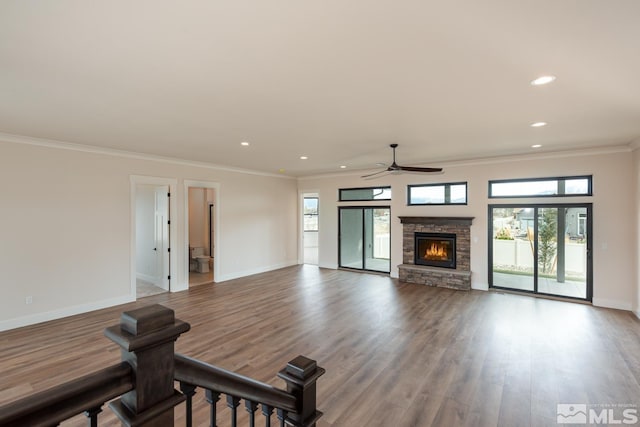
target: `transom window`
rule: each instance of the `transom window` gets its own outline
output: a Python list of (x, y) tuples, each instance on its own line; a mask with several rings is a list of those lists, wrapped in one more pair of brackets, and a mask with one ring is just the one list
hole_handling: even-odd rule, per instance
[(549, 178), (515, 179), (516, 180), (493, 180), (489, 181), (489, 198), (542, 197), (584, 196), (592, 196), (592, 175), (586, 176), (576, 176)]
[(458, 182), (456, 183), (444, 183), (434, 184), (408, 185), (408, 205), (445, 205), (452, 204), (467, 205), (467, 182)]
[(343, 189), (339, 189), (339, 201), (362, 201), (385, 200), (391, 200), (391, 188), (389, 185), (384, 187), (351, 188)]

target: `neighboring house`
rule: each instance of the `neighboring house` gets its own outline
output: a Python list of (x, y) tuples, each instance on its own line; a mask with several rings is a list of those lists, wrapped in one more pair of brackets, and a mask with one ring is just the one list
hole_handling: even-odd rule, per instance
[[(586, 234), (586, 214), (583, 213), (583, 209), (571, 208), (567, 208), (565, 211), (565, 233), (568, 238), (574, 240), (583, 239)], [(516, 209), (515, 220), (515, 224), (514, 228), (520, 232), (516, 235), (526, 237), (526, 229), (533, 229), (534, 220), (533, 211), (529, 209)]]

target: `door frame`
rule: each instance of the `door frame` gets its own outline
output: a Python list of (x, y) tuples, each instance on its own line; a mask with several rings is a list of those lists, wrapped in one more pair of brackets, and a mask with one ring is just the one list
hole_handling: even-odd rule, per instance
[[(593, 203), (519, 203), (515, 204), (489, 204), (487, 213), (488, 249), (488, 283), (489, 289), (495, 289), (539, 295), (572, 300), (592, 302), (593, 298)], [(587, 253), (586, 258), (587, 265), (586, 280), (586, 298), (581, 298), (538, 292), (538, 208), (585, 208), (587, 211), (586, 228), (587, 233), (586, 249)], [(493, 285), (493, 208), (535, 208), (534, 223), (534, 258), (533, 262), (534, 272), (533, 276), (534, 282), (534, 291), (516, 289), (498, 286)]]
[[(364, 217), (364, 209), (389, 209), (389, 218), (391, 218), (391, 205), (375, 205), (373, 206), (338, 206), (338, 258), (337, 262), (338, 268), (361, 271), (371, 272), (381, 274), (391, 274), (391, 261), (390, 263), (388, 272), (377, 270), (373, 270), (364, 268), (366, 264), (365, 260), (366, 258), (366, 251), (363, 246), (362, 262), (363, 268), (346, 267), (341, 264), (341, 249), (342, 233), (341, 226), (342, 228), (341, 219), (341, 210), (345, 209), (346, 210), (361, 209)], [(362, 230), (363, 244), (366, 233), (365, 226), (366, 228), (366, 222), (363, 217)], [(389, 221), (389, 231), (390, 235), (389, 244), (389, 251), (391, 255), (391, 221)], [(372, 248), (372, 254), (373, 252), (373, 246)]]
[[(304, 264), (304, 201), (305, 197), (317, 197), (320, 205), (320, 190), (298, 190), (298, 213), (299, 211), (298, 220), (298, 248), (297, 252), (298, 264), (300, 265)], [(320, 265), (320, 243), (318, 240), (318, 265)], [(318, 205), (318, 211), (320, 208)]]
[[(130, 295), (135, 301), (137, 298), (136, 291), (137, 261), (136, 256), (137, 252), (136, 231), (136, 215), (137, 185), (143, 185), (168, 186), (171, 196), (168, 201), (169, 209), (169, 218), (177, 218), (177, 212), (176, 196), (177, 186), (177, 179), (147, 176), (130, 175)], [(169, 270), (171, 278), (168, 284), (168, 291), (173, 292), (179, 290), (176, 271), (178, 257), (177, 250), (172, 250), (169, 256)], [(177, 235), (176, 221), (169, 223), (169, 239), (170, 245), (176, 247)]]
[[(210, 203), (208, 208), (209, 232), (209, 253), (212, 258), (214, 257), (215, 245), (215, 225), (214, 221), (215, 215), (215, 205), (212, 203)], [(213, 234), (214, 238), (212, 240), (211, 236)]]
[(316, 198), (318, 201), (318, 231), (315, 232), (318, 234), (317, 258), (317, 265), (320, 266), (320, 236), (319, 232), (320, 226), (320, 196), (318, 191), (305, 191), (303, 192), (299, 192), (299, 230), (298, 249), (298, 264), (305, 264), (305, 234), (304, 215), (305, 217), (304, 208), (304, 200), (307, 198)]
[[(160, 287), (169, 291), (169, 284), (171, 273), (170, 257), (171, 239), (171, 235), (169, 231), (171, 220), (169, 208), (170, 192), (169, 186), (156, 186), (154, 191), (155, 195), (154, 223), (154, 237), (156, 240), (156, 259), (161, 261), (159, 263), (162, 267), (159, 274), (161, 283)], [(162, 216), (163, 222), (158, 224), (158, 197), (166, 198), (166, 210)], [(159, 245), (157, 239), (159, 234), (163, 236), (162, 240)], [(158, 226), (161, 228), (161, 232), (159, 233)]]

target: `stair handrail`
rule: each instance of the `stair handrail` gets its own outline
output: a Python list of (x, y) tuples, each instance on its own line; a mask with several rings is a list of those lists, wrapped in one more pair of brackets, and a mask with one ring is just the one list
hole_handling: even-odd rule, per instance
[(175, 353), (175, 371), (174, 376), (175, 380), (188, 383), (206, 389), (214, 390), (227, 395), (232, 395), (242, 399), (262, 403), (291, 412), (296, 412), (296, 398), (290, 393), (270, 385), (239, 374), (178, 353)]
[[(322, 415), (316, 408), (316, 381), (326, 372), (312, 360), (300, 355), (293, 359), (276, 375), (286, 383), (286, 391), (242, 375), (175, 352), (174, 343), (180, 335), (190, 329), (190, 325), (175, 318), (174, 310), (155, 304), (127, 312), (122, 312), (120, 324), (105, 328), (105, 335), (121, 347), (121, 362), (95, 372), (23, 398), (0, 407), (0, 426), (5, 427), (50, 427), (84, 412), (92, 427), (98, 425), (98, 415), (106, 401), (124, 426), (172, 426), (174, 422), (174, 407), (186, 401), (187, 425), (192, 426), (192, 398), (197, 387), (205, 389), (207, 401), (210, 405), (211, 425), (216, 425), (216, 404), (221, 394), (226, 395), (227, 406), (231, 408), (232, 426), (236, 425), (236, 410), (243, 399), (252, 425), (259, 404), (268, 426), (274, 408), (281, 426), (313, 427)], [(181, 391), (174, 389), (174, 381), (179, 381)]]
[(122, 362), (65, 383), (20, 399), (0, 407), (0, 426), (6, 427), (43, 426), (57, 425), (59, 423), (83, 412), (87, 412), (87, 416), (98, 413), (104, 403), (134, 389), (133, 368), (127, 363)]

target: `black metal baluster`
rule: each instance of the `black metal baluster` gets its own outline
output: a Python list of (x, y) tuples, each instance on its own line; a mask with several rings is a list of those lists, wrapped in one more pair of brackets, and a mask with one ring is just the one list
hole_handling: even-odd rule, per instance
[(229, 395), (227, 395), (227, 405), (231, 410), (231, 426), (233, 427), (237, 427), (237, 408), (239, 405), (241, 399), (237, 397)]
[(180, 389), (182, 393), (186, 396), (186, 427), (192, 427), (192, 417), (193, 416), (192, 409), (192, 398), (195, 394), (196, 386), (186, 383), (180, 381)]
[(258, 407), (258, 403), (255, 403), (249, 400), (245, 400), (245, 407), (247, 411), (249, 414), (249, 423), (250, 427), (255, 427), (255, 411), (256, 413)]
[(285, 427), (286, 411), (285, 411), (281, 409), (277, 409), (277, 417), (280, 421), (280, 427)]
[(217, 420), (216, 409), (216, 405), (220, 398), (220, 393), (207, 389), (205, 395), (206, 400), (210, 405), (210, 427), (216, 427), (217, 425), (216, 418)]
[(86, 411), (84, 413), (87, 417), (89, 420), (89, 427), (97, 427), (98, 425), (98, 415), (101, 411), (102, 413), (101, 405), (97, 407), (93, 408)]
[(273, 412), (273, 407), (270, 406), (265, 404), (262, 404), (262, 413), (265, 417), (265, 427), (271, 427), (271, 416)]

